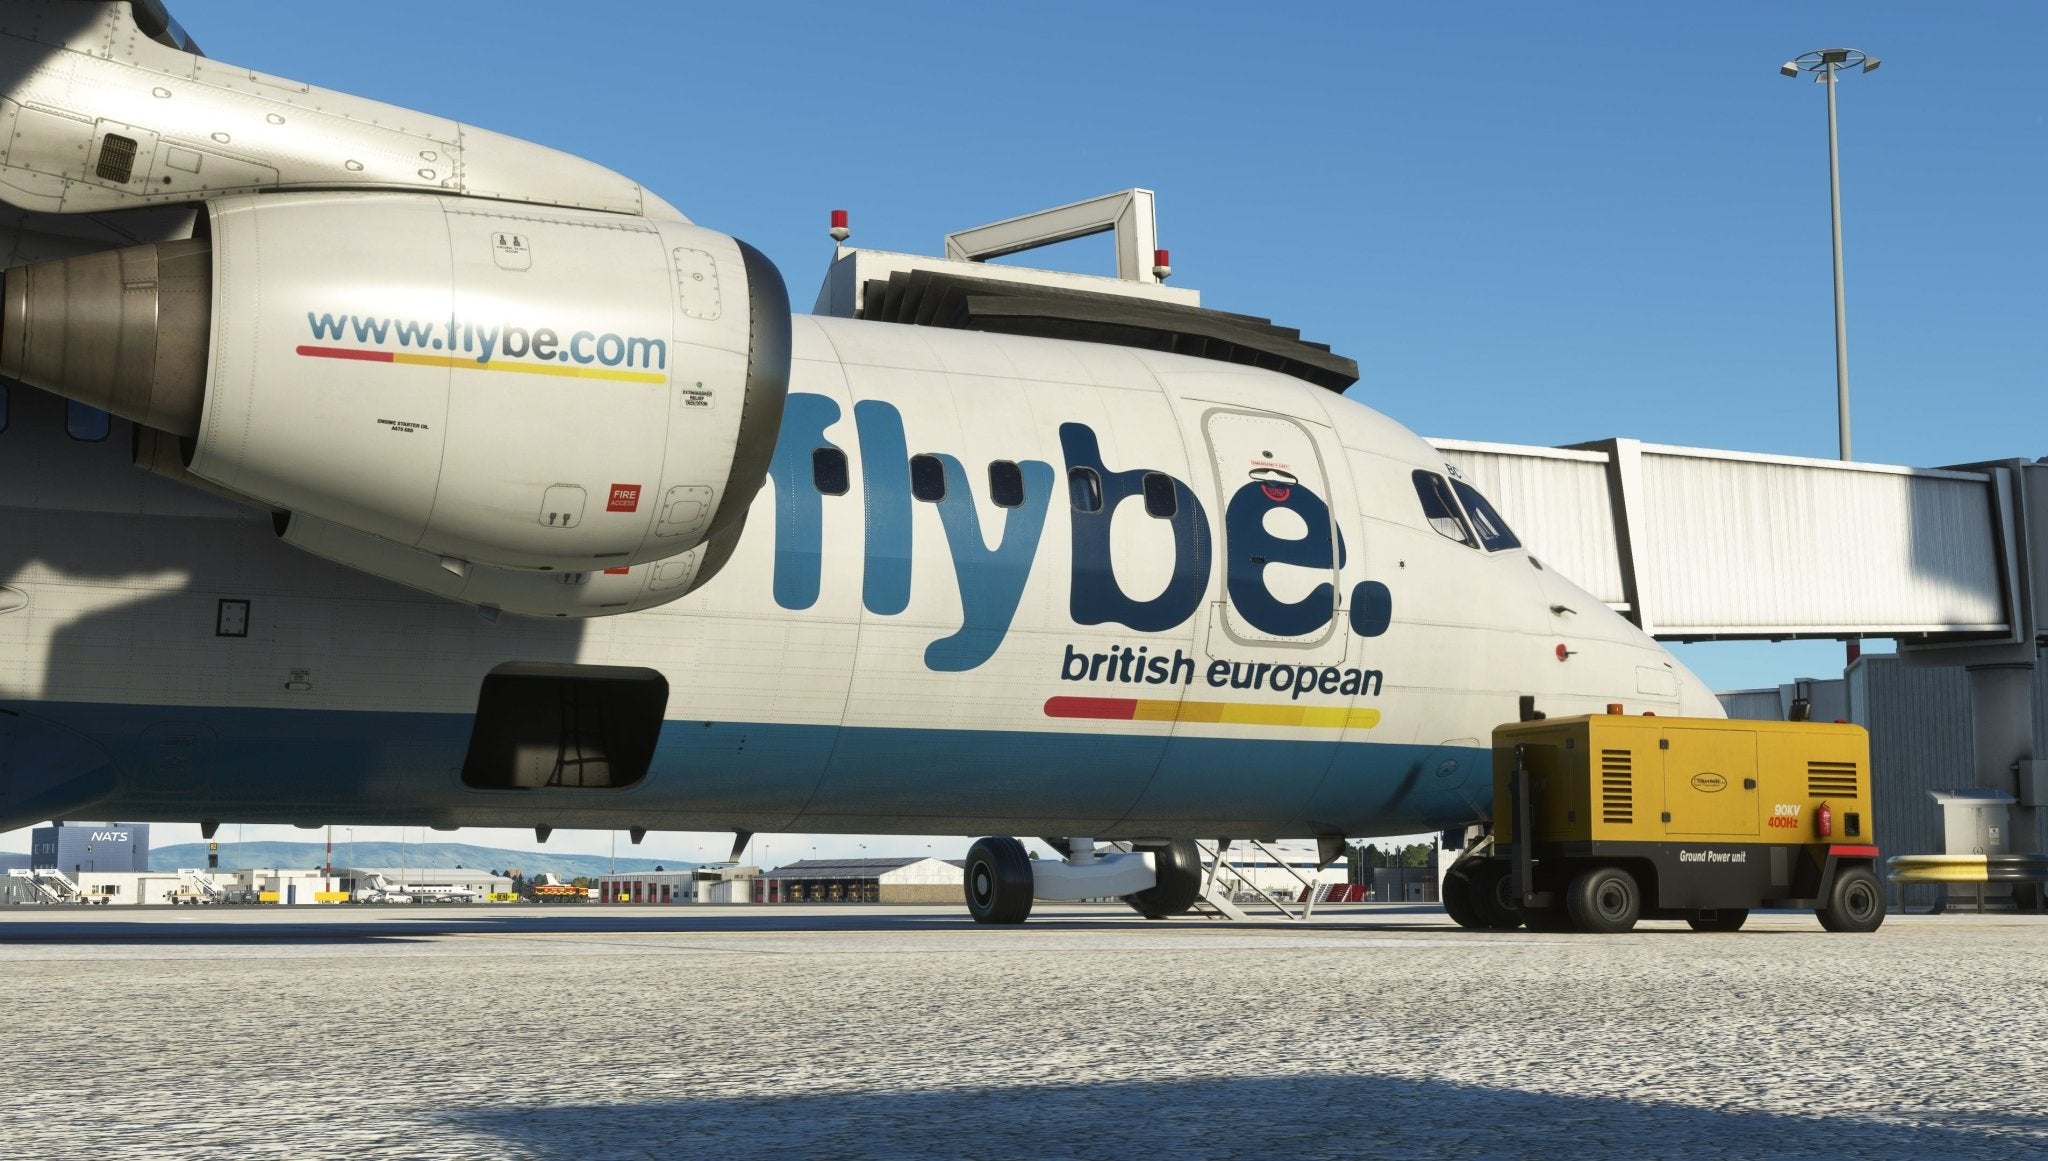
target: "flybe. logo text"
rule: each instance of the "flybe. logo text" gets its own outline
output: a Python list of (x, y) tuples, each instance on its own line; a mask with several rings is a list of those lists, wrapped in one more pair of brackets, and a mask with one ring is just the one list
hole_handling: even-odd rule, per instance
[[(1076, 626), (1120, 625), (1139, 632), (1163, 632), (1184, 625), (1202, 609), (1217, 560), (1211, 517), (1188, 484), (1153, 467), (1109, 465), (1093, 428), (1071, 421), (1058, 428), (1067, 478), (1084, 468), (1100, 496), (1087, 505), (1067, 504), (1071, 541), (1068, 613)], [(933, 671), (971, 671), (993, 656), (1009, 630), (1033, 567), (1061, 474), (1043, 460), (1018, 460), (1022, 499), (1008, 507), (999, 543), (989, 548), (977, 512), (974, 475), (952, 454), (925, 453), (942, 465), (943, 486), (935, 506), (954, 568), (961, 610), (960, 629), (927, 645), (924, 661)], [(1224, 502), (1224, 587), (1231, 608), (1247, 627), (1266, 638), (1300, 641), (1327, 632), (1340, 607), (1334, 583), (1324, 582), (1292, 601), (1275, 594), (1266, 579), (1268, 565), (1294, 565), (1335, 575), (1347, 562), (1342, 533), (1281, 536), (1268, 526), (1332, 529), (1327, 501), (1283, 470), (1254, 471)], [(899, 615), (910, 603), (913, 522), (912, 459), (899, 409), (885, 401), (856, 401), (852, 425), (861, 463), (864, 542), (861, 582), (863, 607), (877, 615)], [(776, 499), (773, 596), (784, 609), (807, 609), (817, 602), (822, 581), (825, 497), (813, 483), (813, 455), (838, 447), (825, 432), (843, 417), (840, 403), (822, 394), (791, 393), (770, 472)], [(1164, 477), (1171, 488), (1171, 565), (1167, 582), (1156, 594), (1133, 596), (1112, 568), (1112, 527), (1120, 502), (1146, 496), (1147, 476)], [(1378, 673), (1260, 664), (1256, 687), (1291, 691), (1377, 692)], [(1349, 629), (1361, 638), (1379, 636), (1391, 622), (1391, 597), (1385, 585), (1369, 580), (1355, 584), (1347, 601)], [(1249, 687), (1242, 674), (1212, 665), (1200, 678), (1218, 687)], [(1099, 681), (1099, 664), (1085, 678), (1070, 674), (1078, 663), (1071, 654), (1062, 678)], [(1171, 663), (1162, 677), (1179, 685), (1194, 677)], [(1299, 521), (1268, 521), (1276, 507), (1290, 511)], [(1148, 679), (1161, 659), (1151, 658), (1144, 668)]]

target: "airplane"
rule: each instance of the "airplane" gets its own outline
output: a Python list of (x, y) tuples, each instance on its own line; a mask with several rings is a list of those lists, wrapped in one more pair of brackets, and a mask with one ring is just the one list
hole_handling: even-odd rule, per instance
[[(1314, 838), (1328, 861), (1353, 837), (1481, 830), (1491, 811), (1490, 730), (1529, 712), (1723, 716), (1710, 691), (1656, 641), (1526, 551), (1500, 513), (1417, 435), (1336, 389), (1278, 369), (1098, 342), (791, 313), (781, 272), (746, 243), (698, 224), (626, 176), (515, 138), (209, 60), (157, 1), (11, 0), (0, 7), (0, 193), (9, 245), (0, 320), (0, 830), (52, 817), (345, 824), (714, 830), (756, 832), (975, 834), (962, 892), (976, 921), (1022, 922), (1035, 899), (1122, 897), (1147, 916), (1187, 912), (1198, 895), (1198, 838)], [(1063, 858), (1030, 861), (1016, 835), (1044, 836)]]
[(352, 901), (360, 903), (386, 903), (390, 904), (452, 902), (471, 903), (484, 901), (484, 893), (470, 888), (451, 885), (427, 885), (394, 883), (381, 873), (373, 873), (353, 892)]

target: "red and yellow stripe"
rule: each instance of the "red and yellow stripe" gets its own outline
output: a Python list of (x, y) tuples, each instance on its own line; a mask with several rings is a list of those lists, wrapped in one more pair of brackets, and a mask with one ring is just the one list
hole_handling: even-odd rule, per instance
[(659, 372), (631, 371), (581, 365), (520, 362), (479, 362), (472, 357), (433, 355), (405, 352), (300, 345), (295, 350), (300, 356), (477, 370), (570, 377), (653, 384), (667, 383), (667, 374)]
[(1127, 698), (1056, 696), (1048, 699), (1043, 709), (1048, 718), (1253, 725), (1337, 729), (1370, 729), (1380, 724), (1380, 711), (1374, 708), (1331, 707), (1282, 703), (1248, 703)]

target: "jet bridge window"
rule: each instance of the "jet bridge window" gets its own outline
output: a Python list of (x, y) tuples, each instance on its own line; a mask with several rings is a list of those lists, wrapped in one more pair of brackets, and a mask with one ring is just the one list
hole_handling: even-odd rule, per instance
[(1020, 507), (1026, 501), (1021, 467), (1013, 461), (1000, 460), (990, 463), (988, 470), (989, 486), (991, 499), (999, 507), (1008, 509)]
[(98, 442), (106, 440), (110, 432), (111, 419), (108, 413), (73, 401), (67, 401), (66, 416), (66, 432), (72, 439), (87, 442)]
[(921, 454), (910, 458), (911, 491), (914, 498), (922, 502), (936, 503), (944, 501), (946, 488), (943, 462), (934, 455)]
[(1452, 485), (1475, 529), (1484, 548), (1490, 552), (1520, 547), (1520, 542), (1489, 502), (1475, 489), (1462, 481), (1452, 481)]
[(1423, 470), (1417, 470), (1412, 474), (1425, 516), (1430, 526), (1442, 536), (1470, 547), (1477, 547), (1475, 540), (1460, 511), (1448, 483), (1442, 476)]
[(833, 496), (845, 495), (849, 489), (848, 460), (844, 451), (836, 447), (824, 446), (815, 449), (812, 455), (815, 486), (821, 494)]

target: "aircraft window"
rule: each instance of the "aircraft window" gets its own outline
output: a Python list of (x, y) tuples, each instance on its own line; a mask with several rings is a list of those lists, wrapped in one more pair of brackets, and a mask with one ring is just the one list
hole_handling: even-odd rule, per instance
[(1171, 519), (1178, 509), (1172, 480), (1161, 472), (1146, 473), (1142, 480), (1145, 509), (1148, 515), (1156, 518)]
[(823, 494), (834, 496), (845, 495), (849, 489), (849, 476), (847, 455), (840, 448), (826, 446), (815, 449), (812, 456), (815, 487)]
[(66, 420), (66, 432), (76, 441), (97, 442), (105, 440), (110, 433), (111, 419), (108, 413), (73, 401), (67, 401)]
[(1477, 547), (1445, 479), (1429, 471), (1417, 470), (1412, 474), (1425, 516), (1432, 528), (1446, 538), (1471, 547)]
[(1103, 503), (1102, 487), (1099, 476), (1092, 468), (1076, 467), (1069, 470), (1070, 501), (1073, 509), (1080, 512), (1091, 513), (1100, 511)]
[(1025, 502), (1025, 492), (1021, 468), (1015, 462), (998, 460), (991, 463), (988, 470), (990, 494), (994, 503), (1001, 508), (1018, 508)]
[(934, 455), (922, 454), (910, 458), (912, 496), (919, 501), (937, 503), (945, 498), (946, 489), (943, 463)]
[(1473, 488), (1461, 481), (1452, 481), (1453, 486), (1473, 524), (1485, 549), (1491, 552), (1520, 547), (1520, 542), (1489, 502)]

